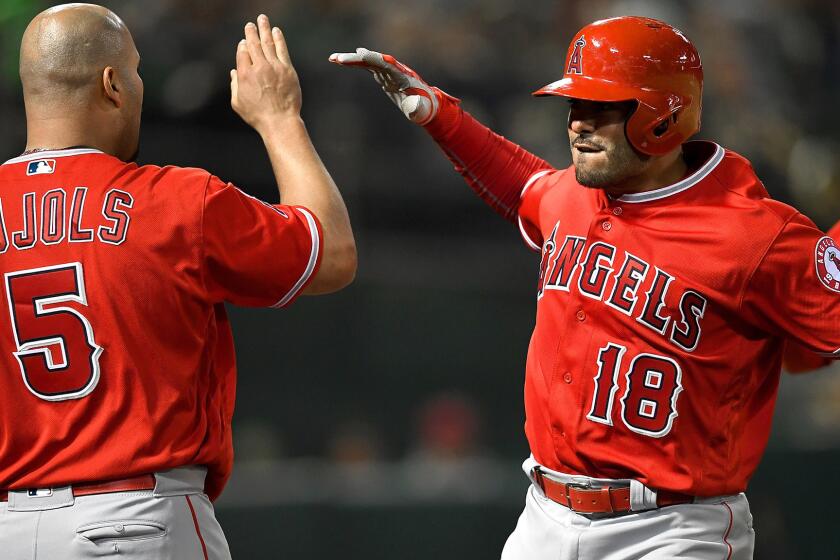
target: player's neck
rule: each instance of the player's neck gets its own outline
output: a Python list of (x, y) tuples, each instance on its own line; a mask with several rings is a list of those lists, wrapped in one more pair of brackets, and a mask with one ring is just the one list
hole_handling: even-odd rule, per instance
[(663, 188), (678, 182), (687, 176), (689, 169), (681, 150), (656, 158), (641, 174), (634, 176), (619, 184), (604, 189), (612, 198), (617, 198), (623, 195), (645, 192)]
[(81, 119), (75, 118), (71, 119), (61, 117), (57, 118), (49, 118), (29, 119), (27, 123), (27, 141), (25, 151), (27, 152), (64, 149), (70, 147), (84, 146), (97, 149), (112, 154), (116, 151), (114, 142), (101, 132), (106, 127), (101, 127), (89, 121), (85, 122)]

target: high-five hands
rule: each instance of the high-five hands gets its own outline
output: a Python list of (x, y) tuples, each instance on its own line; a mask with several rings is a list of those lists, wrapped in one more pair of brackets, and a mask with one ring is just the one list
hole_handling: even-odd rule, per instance
[(231, 71), (231, 106), (244, 121), (261, 133), (276, 119), (290, 117), (299, 118), (302, 101), (302, 94), (297, 74), (294, 68), (281, 30), (277, 27), (271, 28), (267, 15), (260, 15), (257, 20), (257, 24), (250, 22), (245, 26), (245, 38), (238, 45), (236, 53), (236, 69)]
[(335, 53), (330, 56), (329, 61), (344, 66), (353, 66), (363, 68), (371, 72), (386, 94), (400, 109), (407, 118), (417, 124), (423, 125), (427, 124), (437, 115), (439, 107), (439, 101), (434, 89), (427, 84), (416, 72), (398, 61), (393, 56), (362, 48), (357, 48), (355, 53)]

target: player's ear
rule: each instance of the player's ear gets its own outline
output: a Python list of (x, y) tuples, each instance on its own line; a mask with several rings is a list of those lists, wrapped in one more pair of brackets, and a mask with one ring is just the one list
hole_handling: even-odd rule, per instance
[(103, 91), (105, 98), (117, 108), (122, 107), (122, 96), (121, 92), (122, 86), (118, 82), (117, 74), (113, 67), (108, 66), (103, 71), (102, 77)]

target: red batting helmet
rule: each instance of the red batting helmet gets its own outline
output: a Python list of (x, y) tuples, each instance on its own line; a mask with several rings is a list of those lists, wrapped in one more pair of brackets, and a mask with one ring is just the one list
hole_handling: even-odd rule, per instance
[(594, 101), (613, 102), (635, 100), (639, 106), (626, 122), (626, 134), (631, 144), (640, 152), (651, 155), (662, 155), (676, 148), (700, 129), (703, 72), (699, 54), (690, 41), (678, 30), (658, 20), (640, 17), (619, 17), (594, 22), (578, 32), (568, 50), (563, 78), (534, 92), (535, 96), (554, 95)]

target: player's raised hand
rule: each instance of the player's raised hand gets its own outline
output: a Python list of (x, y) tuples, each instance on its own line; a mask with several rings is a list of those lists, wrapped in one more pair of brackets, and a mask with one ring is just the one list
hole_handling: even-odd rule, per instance
[(231, 71), (231, 106), (241, 118), (259, 132), (276, 118), (291, 117), (299, 117), (302, 101), (302, 95), (297, 74), (292, 64), (283, 34), (278, 27), (272, 28), (267, 15), (260, 15), (257, 19), (257, 24), (250, 22), (245, 26), (245, 37), (238, 45), (236, 53), (236, 69)]
[(434, 90), (413, 70), (396, 60), (393, 56), (362, 48), (357, 48), (355, 53), (335, 53), (330, 56), (329, 61), (344, 66), (353, 66), (365, 69), (371, 72), (386, 94), (400, 109), (410, 121), (423, 125), (427, 124), (436, 116), (439, 106), (439, 102)]

